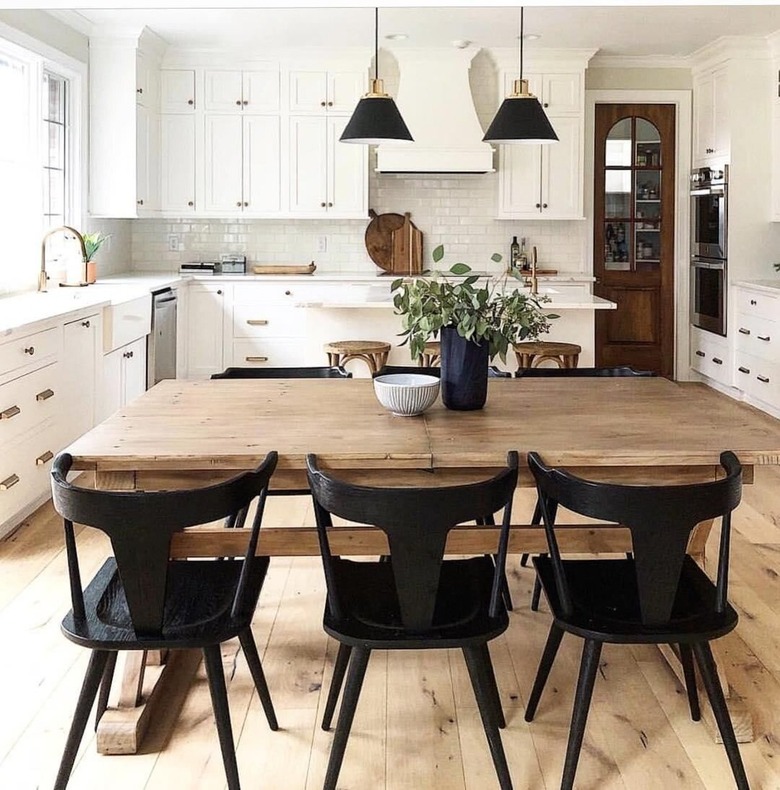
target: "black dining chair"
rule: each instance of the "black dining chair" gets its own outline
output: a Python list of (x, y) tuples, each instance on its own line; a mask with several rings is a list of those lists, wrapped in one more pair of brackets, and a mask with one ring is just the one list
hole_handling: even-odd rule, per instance
[(211, 379), (276, 379), (323, 378), (327, 379), (336, 378), (352, 378), (352, 373), (339, 366), (311, 366), (309, 367), (268, 367), (264, 368), (244, 367), (228, 367), (223, 372), (211, 375)]
[[(723, 452), (719, 460), (725, 476), (712, 482), (678, 485), (622, 485), (589, 481), (545, 465), (537, 453), (529, 453), (528, 464), (536, 482), (549, 553), (533, 560), (552, 613), (553, 620), (525, 712), (526, 721), (532, 722), (564, 632), (583, 638), (584, 643), (561, 785), (562, 790), (572, 789), (603, 643), (677, 645), (684, 673), (691, 715), (697, 721), (700, 716), (693, 661), (694, 655), (728, 756), (737, 788), (747, 790), (748, 784), (709, 643), (735, 629), (739, 617), (727, 600), (731, 513), (741, 500), (742, 468), (733, 452)], [(587, 516), (624, 524), (631, 532), (633, 552), (631, 559), (562, 559), (556, 538), (555, 513), (558, 505)], [(709, 577), (686, 552), (690, 534), (699, 522), (720, 517), (722, 521), (716, 582)]]
[[(614, 378), (657, 377), (656, 371), (638, 370), (626, 365), (613, 367), (596, 367), (574, 368), (542, 367), (522, 369), (518, 369), (515, 374), (515, 378)], [(541, 592), (541, 586), (538, 577), (534, 583), (531, 604), (532, 611), (538, 611)], [(531, 525), (541, 525), (541, 512), (537, 501), (531, 521)], [(529, 559), (529, 553), (522, 553), (520, 563), (522, 567), (526, 567)]]
[[(309, 483), (312, 493), (327, 590), (323, 629), (340, 643), (322, 722), (323, 729), (329, 730), (346, 672), (346, 681), (324, 786), (325, 790), (335, 789), (371, 650), (460, 648), (463, 652), (501, 789), (509, 790), (512, 786), (499, 731), (505, 723), (487, 644), (508, 628), (508, 616), (501, 594), (511, 519), (511, 505), (518, 472), (518, 454), (510, 451), (506, 468), (490, 479), (471, 484), (436, 488), (381, 488), (350, 484), (319, 470), (314, 454), (307, 457)], [(390, 562), (347, 560), (331, 553), (329, 532), (332, 526), (332, 514), (350, 521), (375, 525), (388, 536)], [(489, 556), (444, 560), (447, 534), (458, 524), (504, 510), (494, 563)]]
[[(268, 483), (277, 463), (277, 454), (271, 451), (258, 467), (221, 483), (193, 490), (147, 491), (103, 491), (76, 487), (66, 479), (73, 460), (69, 454), (59, 454), (52, 466), (52, 494), (55, 510), (63, 517), (72, 606), (61, 625), (66, 638), (92, 651), (55, 783), (55, 790), (63, 790), (67, 785), (88, 718), (97, 695), (97, 719), (106, 709), (118, 651), (196, 648), (202, 649), (229, 790), (240, 788), (220, 645), (238, 636), (271, 730), (279, 728), (250, 625), (269, 564), (268, 557), (255, 556)], [(172, 535), (184, 528), (231, 516), (246, 509), (255, 498), (258, 502), (245, 556), (214, 561), (173, 560), (168, 557)], [(109, 536), (113, 552), (83, 590), (73, 522), (96, 528)]]

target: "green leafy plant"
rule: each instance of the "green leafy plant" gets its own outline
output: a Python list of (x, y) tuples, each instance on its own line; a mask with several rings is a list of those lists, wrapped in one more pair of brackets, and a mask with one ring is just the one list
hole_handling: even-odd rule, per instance
[[(547, 297), (508, 288), (510, 278), (522, 280), (522, 276), (515, 272), (507, 273), (497, 279), (488, 279), (484, 285), (478, 287), (479, 275), (472, 274), (472, 268), (463, 263), (456, 263), (449, 270), (449, 275), (460, 279), (450, 279), (446, 273), (434, 272), (428, 277), (397, 279), (391, 285), (395, 313), (402, 316), (403, 336), (402, 346), (408, 342), (413, 360), (422, 354), (425, 342), (436, 336), (443, 327), (454, 326), (459, 335), (477, 344), (487, 340), (491, 359), (498, 355), (505, 362), (507, 352), (512, 344), (526, 340), (532, 340), (549, 331), (550, 321), (560, 316), (542, 313), (541, 304), (550, 301)], [(433, 263), (439, 263), (444, 257), (444, 246), (440, 245), (432, 251)], [(492, 261), (500, 263), (503, 257), (497, 253), (491, 256)]]
[(91, 261), (101, 247), (110, 237), (110, 235), (104, 235), (100, 232), (84, 234), (83, 235), (86, 253), (86, 260)]

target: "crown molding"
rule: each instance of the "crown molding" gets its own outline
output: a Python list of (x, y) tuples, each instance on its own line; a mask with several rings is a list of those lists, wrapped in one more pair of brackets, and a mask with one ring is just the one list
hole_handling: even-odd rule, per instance
[(720, 62), (731, 59), (765, 61), (769, 56), (769, 43), (770, 37), (752, 36), (723, 36), (694, 52), (689, 56), (690, 66), (693, 71), (698, 71), (709, 68)]
[[(586, 49), (542, 48), (525, 45), (523, 54), (524, 64), (531, 71), (540, 69), (551, 72), (560, 72), (585, 69), (589, 66), (589, 62), (597, 53), (599, 49)], [(514, 48), (486, 48), (493, 58), (498, 69), (504, 71), (517, 71), (518, 57), (518, 50)]]
[(682, 69), (689, 70), (691, 66), (689, 56), (650, 55), (644, 56), (604, 55), (596, 54), (587, 65), (587, 69), (608, 68), (632, 68), (655, 69)]
[(55, 19), (82, 34), (88, 36), (93, 35), (95, 27), (93, 23), (76, 10), (54, 9), (43, 11)]

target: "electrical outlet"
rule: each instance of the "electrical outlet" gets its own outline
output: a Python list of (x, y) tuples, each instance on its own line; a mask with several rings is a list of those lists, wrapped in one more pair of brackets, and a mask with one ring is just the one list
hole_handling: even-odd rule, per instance
[(328, 240), (327, 236), (318, 236), (317, 251), (319, 253), (323, 253), (327, 252)]
[(179, 243), (179, 238), (177, 234), (168, 234), (167, 238), (168, 242), (168, 250), (176, 252), (180, 250)]

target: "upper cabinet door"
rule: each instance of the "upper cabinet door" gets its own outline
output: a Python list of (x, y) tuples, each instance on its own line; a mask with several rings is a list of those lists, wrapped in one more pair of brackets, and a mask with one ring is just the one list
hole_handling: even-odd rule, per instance
[(368, 91), (368, 80), (367, 73), (353, 72), (329, 72), (328, 76), (327, 111), (352, 113), (361, 96)]
[(291, 71), (289, 75), (289, 110), (296, 113), (305, 112), (321, 112), (326, 111), (328, 98), (328, 74), (324, 71)]
[(242, 118), (234, 115), (215, 115), (205, 115), (205, 188), (204, 211), (209, 212), (229, 212), (233, 214), (240, 213), (243, 207), (242, 184)]
[(242, 75), (241, 71), (215, 70), (206, 70), (204, 76), (204, 109), (209, 112), (240, 112), (243, 106)]
[(267, 71), (244, 71), (242, 78), (242, 106), (245, 111), (254, 113), (265, 112), (278, 112), (280, 108), (280, 74), (278, 70), (269, 70)]
[(146, 216), (159, 208), (159, 170), (157, 164), (159, 156), (159, 117), (144, 105), (138, 105), (136, 117), (136, 209), (139, 216)]
[(176, 69), (161, 71), (161, 112), (168, 113), (176, 113), (193, 112), (195, 108), (195, 70)]
[(243, 120), (244, 172), (243, 195), (245, 212), (257, 214), (266, 214), (279, 212), (281, 208), (280, 121), (278, 116), (258, 116), (246, 115)]
[(499, 216), (522, 216), (540, 218), (541, 191), (540, 182), (542, 149), (542, 145), (501, 145), (500, 150)]
[(571, 117), (554, 117), (553, 124), (560, 141), (543, 147), (542, 156), (542, 206), (543, 216), (551, 219), (568, 218), (582, 218), (582, 166), (580, 160), (580, 150), (581, 124), (579, 118)]
[(367, 156), (368, 146), (341, 143), (339, 139), (348, 120), (347, 116), (327, 119), (329, 184), (327, 209), (329, 215), (341, 217), (366, 217), (368, 209), (367, 197), (368, 163)]
[(582, 110), (582, 77), (580, 73), (564, 73), (560, 74), (545, 74), (543, 78), (543, 85), (541, 99), (544, 108), (548, 114), (574, 113), (579, 114)]
[(325, 117), (290, 117), (289, 168), (290, 212), (304, 215), (318, 215), (326, 213), (329, 200), (327, 170), (328, 166), (327, 149), (327, 134)]
[(196, 119), (194, 115), (182, 114), (163, 114), (161, 118), (161, 207), (163, 211), (189, 214), (195, 212), (195, 170), (196, 166), (195, 127)]

